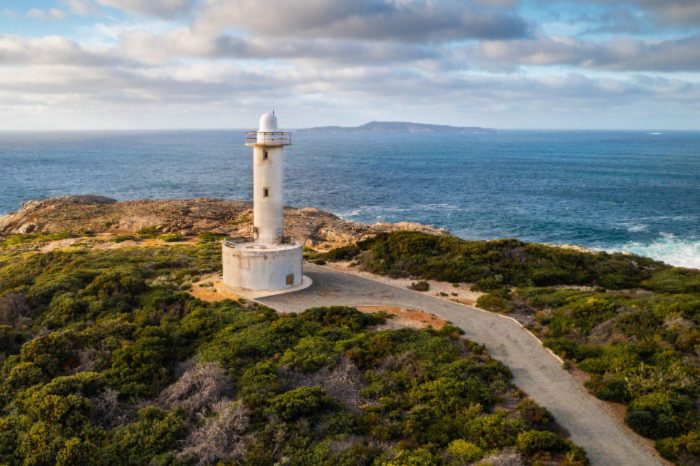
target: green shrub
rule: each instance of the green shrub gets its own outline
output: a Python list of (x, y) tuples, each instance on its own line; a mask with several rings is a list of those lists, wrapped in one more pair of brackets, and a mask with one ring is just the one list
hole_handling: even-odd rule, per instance
[(328, 396), (322, 388), (318, 387), (301, 387), (274, 397), (271, 401), (271, 405), (280, 418), (287, 421), (295, 420), (301, 417), (307, 417), (322, 414), (323, 412), (336, 406), (334, 399)]
[(503, 313), (508, 313), (514, 310), (514, 306), (510, 302), (509, 300), (492, 294), (484, 294), (477, 299), (476, 304), (480, 308), (494, 312)]
[(147, 226), (149, 227), (144, 227), (136, 231), (136, 234), (141, 238), (156, 238), (160, 233), (160, 232), (157, 227), (158, 226)]
[(483, 450), (472, 443), (459, 439), (458, 439), (451, 442), (447, 447), (446, 452), (449, 458), (456, 463), (461, 464), (473, 463), (473, 462), (477, 461), (483, 457)]
[(529, 431), (518, 434), (517, 442), (517, 446), (520, 451), (525, 454), (530, 455), (542, 452), (560, 452), (567, 451), (569, 448), (565, 440), (553, 433), (548, 431)]
[(199, 237), (200, 243), (212, 243), (220, 241), (226, 238), (225, 234), (216, 233), (209, 231), (205, 231), (200, 233)]
[(179, 235), (160, 235), (160, 240), (167, 243), (187, 241), (187, 238), (183, 236)]
[(314, 372), (323, 367), (334, 364), (338, 356), (333, 344), (324, 338), (319, 336), (310, 336), (302, 338), (294, 347), (288, 349), (281, 358), (280, 362), (285, 365), (304, 372)]
[(679, 435), (682, 430), (679, 417), (692, 409), (692, 402), (686, 398), (676, 397), (661, 393), (652, 393), (633, 400), (629, 406), (624, 421), (634, 430), (641, 435), (654, 439), (660, 439)]

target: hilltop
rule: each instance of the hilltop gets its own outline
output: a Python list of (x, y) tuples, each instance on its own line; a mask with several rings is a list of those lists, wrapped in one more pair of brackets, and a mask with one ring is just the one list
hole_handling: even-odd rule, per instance
[(489, 132), (496, 131), (493, 129), (478, 127), (469, 127), (442, 125), (429, 124), (409, 122), (387, 122), (373, 121), (363, 125), (352, 127), (329, 126), (309, 128), (300, 130), (301, 132), (322, 133), (427, 133), (462, 133)]

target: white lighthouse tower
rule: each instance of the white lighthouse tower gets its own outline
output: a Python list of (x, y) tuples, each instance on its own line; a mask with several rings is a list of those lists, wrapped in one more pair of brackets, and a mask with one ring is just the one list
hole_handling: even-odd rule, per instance
[(223, 269), (223, 283), (233, 289), (260, 291), (266, 290), (273, 291), (295, 288), (302, 285), (302, 245), (285, 236), (284, 227), (284, 147), (291, 144), (291, 132), (278, 131), (277, 118), (274, 112), (261, 115), (258, 131), (246, 132), (246, 146), (253, 146), (254, 206), (254, 218), (252, 235), (255, 242), (241, 243), (224, 242), (222, 247)]

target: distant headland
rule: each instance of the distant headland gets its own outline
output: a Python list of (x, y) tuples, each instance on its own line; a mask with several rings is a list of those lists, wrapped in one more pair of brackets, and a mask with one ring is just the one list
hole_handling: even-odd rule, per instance
[(365, 133), (369, 132), (374, 133), (461, 133), (492, 132), (496, 129), (477, 127), (469, 127), (442, 125), (429, 124), (409, 122), (389, 122), (373, 121), (363, 125), (352, 127), (328, 126), (309, 128), (300, 130), (301, 132), (320, 133)]

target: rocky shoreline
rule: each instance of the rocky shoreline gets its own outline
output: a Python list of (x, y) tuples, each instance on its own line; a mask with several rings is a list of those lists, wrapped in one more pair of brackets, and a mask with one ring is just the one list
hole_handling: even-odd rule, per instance
[[(147, 227), (156, 227), (160, 233), (194, 236), (206, 231), (224, 234), (234, 237), (248, 237), (251, 230), (253, 211), (251, 202), (206, 198), (198, 198), (187, 200), (141, 200), (120, 202), (111, 198), (93, 195), (72, 195), (25, 202), (18, 211), (0, 217), (0, 236), (33, 233), (68, 233), (79, 234), (84, 232), (128, 234)], [(379, 233), (403, 230), (419, 231), (439, 235), (450, 235), (447, 230), (410, 222), (366, 224), (342, 219), (331, 213), (312, 208), (285, 208), (287, 235), (312, 246), (327, 242), (336, 245), (356, 242), (373, 236)]]

